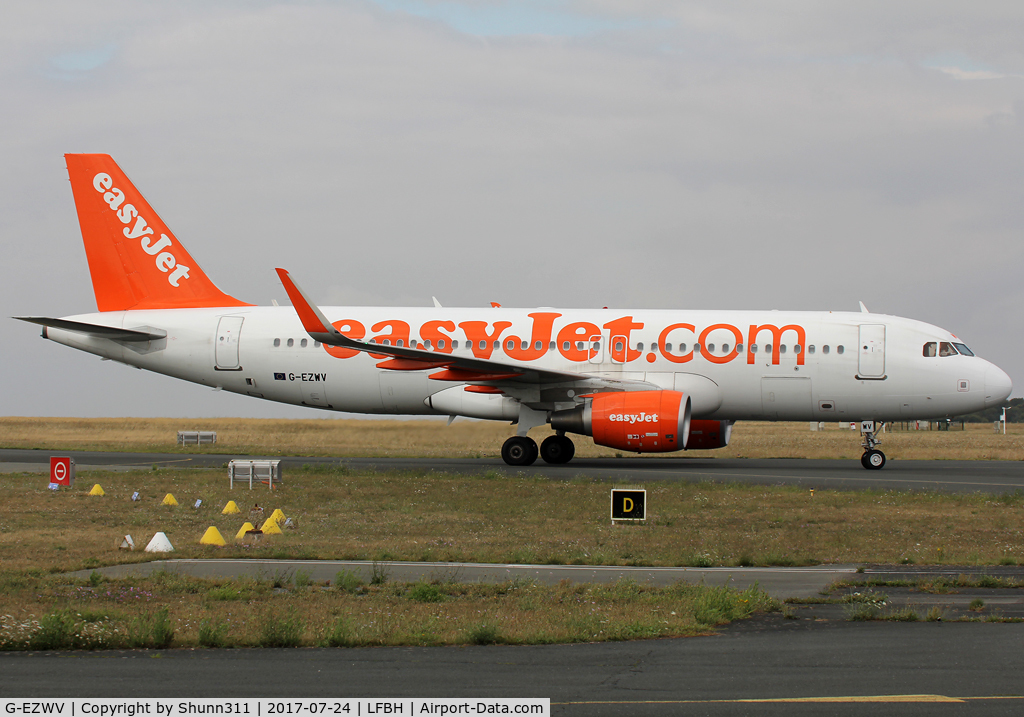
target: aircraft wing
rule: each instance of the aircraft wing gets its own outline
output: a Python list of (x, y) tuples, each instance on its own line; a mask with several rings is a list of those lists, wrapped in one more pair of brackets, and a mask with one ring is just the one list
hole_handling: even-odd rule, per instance
[(633, 390), (657, 387), (643, 382), (611, 379), (580, 373), (535, 368), (513, 363), (481, 359), (428, 350), (388, 345), (356, 340), (345, 336), (333, 327), (317, 306), (312, 302), (284, 269), (276, 270), (307, 333), (315, 340), (328, 345), (393, 357), (378, 364), (381, 368), (399, 370), (443, 369), (430, 377), (446, 381), (472, 383), (478, 382), (508, 386), (519, 384), (546, 384), (585, 383), (588, 388), (610, 390)]

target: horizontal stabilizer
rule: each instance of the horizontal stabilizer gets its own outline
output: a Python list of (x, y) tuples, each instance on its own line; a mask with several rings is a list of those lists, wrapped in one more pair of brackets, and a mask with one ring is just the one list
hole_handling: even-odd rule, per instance
[(166, 338), (166, 331), (155, 329), (151, 329), (147, 331), (127, 329), (45, 317), (11, 317), (13, 318), (46, 327), (54, 328), (122, 342), (146, 342)]

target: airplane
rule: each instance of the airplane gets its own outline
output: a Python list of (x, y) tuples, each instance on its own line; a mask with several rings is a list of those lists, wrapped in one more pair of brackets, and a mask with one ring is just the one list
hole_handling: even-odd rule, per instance
[[(864, 468), (879, 470), (887, 463), (877, 437), (884, 422), (951, 417), (1002, 404), (1012, 391), (1011, 378), (947, 330), (911, 319), (862, 311), (714, 311), (518, 308), (428, 307), (318, 307), (283, 268), (276, 270), (293, 307), (254, 306), (219, 290), (108, 154), (66, 154), (66, 161), (99, 312), (63, 317), (13, 317), (43, 326), (43, 338), (115, 361), (211, 387), (273, 401), (351, 413), (464, 417), (512, 422), (518, 429), (500, 448), (506, 464), (567, 463), (576, 449), (568, 434), (591, 436), (596, 444), (637, 454), (726, 447), (735, 421), (831, 421), (861, 423)], [(545, 424), (555, 430), (539, 447), (527, 432)]]

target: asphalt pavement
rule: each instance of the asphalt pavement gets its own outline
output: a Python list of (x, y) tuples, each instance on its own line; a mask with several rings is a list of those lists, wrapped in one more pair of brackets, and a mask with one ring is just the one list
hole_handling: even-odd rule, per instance
[[(95, 569), (104, 577), (117, 578), (166, 571), (206, 578), (225, 578), (248, 577), (263, 579), (280, 578), (291, 581), (300, 571), (316, 582), (333, 580), (340, 570), (353, 571), (368, 583), (376, 570), (388, 579), (401, 582), (436, 581), (499, 583), (517, 579), (534, 581), (543, 584), (556, 584), (563, 580), (581, 583), (613, 583), (624, 578), (658, 586), (667, 586), (679, 581), (717, 586), (728, 586), (741, 590), (756, 585), (778, 599), (814, 596), (834, 581), (856, 578), (857, 565), (827, 565), (808, 567), (743, 567), (713, 568), (495, 564), (442, 562), (295, 560), (175, 559), (140, 563), (115, 565)], [(92, 569), (68, 573), (71, 577), (88, 578)]]
[(652, 481), (720, 482), (771, 485), (795, 485), (807, 488), (857, 490), (864, 489), (1004, 493), (1024, 490), (1024, 461), (942, 461), (892, 460), (880, 471), (866, 471), (857, 460), (769, 459), (731, 459), (672, 457), (580, 458), (564, 465), (549, 465), (540, 461), (529, 467), (509, 467), (498, 458), (348, 458), (285, 456), (256, 456), (225, 454), (133, 453), (86, 451), (46, 451), (4, 448), (0, 453), (0, 473), (49, 471), (49, 457), (54, 454), (74, 457), (78, 471), (99, 470), (129, 470), (157, 466), (163, 468), (221, 468), (233, 459), (281, 459), (286, 481), (288, 470), (307, 465), (344, 465), (353, 470), (435, 472), (476, 475), (494, 472), (507, 475), (527, 474), (558, 480), (571, 480), (582, 476), (614, 483), (640, 484)]
[(549, 697), (554, 715), (890, 715), (1020, 715), (1024, 709), (1024, 624), (952, 623), (863, 623), (793, 620), (771, 615), (731, 625), (713, 637), (549, 646), (499, 646), (386, 648), (183, 650), (86, 653), (0, 653), (0, 696), (9, 697), (405, 697)]

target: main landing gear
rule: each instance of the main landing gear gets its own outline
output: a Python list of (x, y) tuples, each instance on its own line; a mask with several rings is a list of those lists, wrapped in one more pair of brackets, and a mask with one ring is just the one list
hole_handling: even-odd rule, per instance
[(501, 452), (502, 458), (506, 464), (514, 466), (526, 466), (534, 463), (538, 455), (538, 446), (534, 440), (526, 436), (512, 436), (506, 440), (502, 447)]
[(863, 446), (865, 450), (861, 458), (862, 465), (865, 469), (872, 470), (879, 470), (884, 467), (886, 460), (886, 455), (875, 447), (881, 443), (875, 438), (875, 422), (871, 421), (863, 421), (861, 424), (861, 431), (863, 439)]
[(568, 462), (573, 458), (575, 451), (575, 447), (572, 441), (562, 434), (548, 436), (542, 443), (540, 449), (540, 454), (543, 460), (550, 464), (563, 464)]
[(544, 440), (539, 449), (535, 441), (527, 436), (515, 436), (508, 438), (502, 446), (501, 455), (506, 464), (516, 466), (524, 466), (533, 464), (539, 455), (546, 462), (550, 464), (561, 464), (566, 463), (574, 457), (575, 449), (573, 442), (563, 435), (553, 435)]

